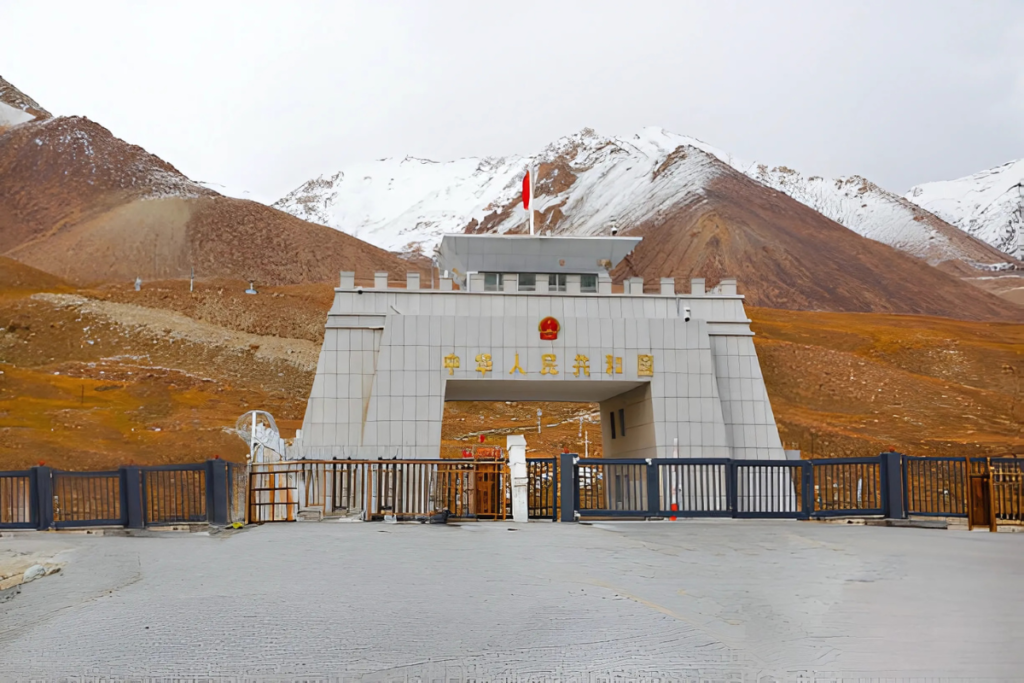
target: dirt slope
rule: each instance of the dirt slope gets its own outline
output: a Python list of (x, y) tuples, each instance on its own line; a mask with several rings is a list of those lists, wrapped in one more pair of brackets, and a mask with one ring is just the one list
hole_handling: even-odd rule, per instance
[(69, 284), (62, 279), (9, 258), (0, 256), (0, 296), (12, 290), (45, 291), (68, 288)]
[(78, 116), (27, 122), (0, 135), (0, 253), (77, 283), (186, 277), (194, 266), (198, 276), (237, 278), (271, 284), (336, 281), (340, 270), (353, 270), (365, 277), (380, 269), (404, 275), (409, 262), (338, 231), (309, 223), (258, 203), (223, 197), (189, 180), (172, 166), (139, 147), (120, 140), (98, 124)]
[(997, 455), (1015, 453), (1024, 457), (1024, 325), (968, 322), (928, 317), (867, 314), (815, 313), (748, 308), (755, 333), (755, 342), (783, 442), (819, 456), (862, 456), (891, 448), (917, 455)]

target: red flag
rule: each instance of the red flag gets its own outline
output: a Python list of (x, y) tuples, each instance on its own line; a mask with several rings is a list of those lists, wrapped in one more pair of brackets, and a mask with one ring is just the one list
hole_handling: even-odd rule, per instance
[(524, 176), (523, 185), (523, 193), (522, 191), (524, 209), (529, 211), (531, 198), (530, 193), (530, 174), (528, 170)]

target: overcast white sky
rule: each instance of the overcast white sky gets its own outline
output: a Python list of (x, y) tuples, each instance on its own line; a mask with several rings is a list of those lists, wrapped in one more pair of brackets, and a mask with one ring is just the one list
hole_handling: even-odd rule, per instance
[(39, 2), (0, 0), (0, 74), (57, 115), (84, 115), (175, 165), (193, 179), (218, 182), (276, 199), (305, 180), (357, 161), (407, 154), (436, 159), (535, 152), (554, 139), (588, 126), (605, 135), (629, 135), (650, 124), (695, 137), (742, 157), (823, 175), (861, 174), (899, 193), (920, 182), (961, 176), (1024, 156), (1024, 1), (925, 1), (701, 2), (632, 0), (563, 2), (447, 2), (442, 0), (353, 2)]

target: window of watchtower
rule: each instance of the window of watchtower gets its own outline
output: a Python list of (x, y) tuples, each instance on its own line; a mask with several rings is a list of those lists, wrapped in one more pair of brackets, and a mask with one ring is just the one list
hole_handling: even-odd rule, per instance
[(493, 292), (503, 291), (503, 274), (499, 273), (484, 273), (484, 291)]
[(549, 274), (548, 279), (548, 285), (549, 291), (556, 292), (565, 292), (567, 285), (567, 278), (566, 274)]

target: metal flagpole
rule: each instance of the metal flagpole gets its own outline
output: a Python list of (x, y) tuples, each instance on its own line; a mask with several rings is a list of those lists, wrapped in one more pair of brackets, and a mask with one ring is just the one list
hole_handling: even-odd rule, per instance
[(530, 197), (529, 206), (530, 230), (530, 235), (535, 235), (534, 206), (534, 174), (532, 171), (528, 174), (530, 179), (529, 186)]

